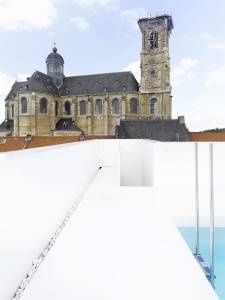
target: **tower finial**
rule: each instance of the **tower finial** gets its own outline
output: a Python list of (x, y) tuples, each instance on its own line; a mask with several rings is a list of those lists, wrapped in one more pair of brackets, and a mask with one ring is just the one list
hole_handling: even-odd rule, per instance
[(57, 52), (56, 44), (55, 40), (54, 43), (53, 52), (57, 53), (55, 52)]

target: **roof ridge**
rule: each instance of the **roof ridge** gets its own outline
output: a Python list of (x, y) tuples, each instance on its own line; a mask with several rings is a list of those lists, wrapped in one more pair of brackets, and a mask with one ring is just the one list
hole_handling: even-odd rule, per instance
[(16, 84), (20, 84), (27, 83), (29, 81), (27, 80), (25, 81), (15, 81), (13, 85), (14, 86)]
[(102, 75), (117, 74), (124, 74), (131, 73), (132, 75), (134, 74), (130, 71), (123, 71), (119, 72), (114, 72), (98, 73), (89, 74), (81, 75), (67, 76), (64, 78), (68, 78), (81, 77), (86, 77), (91, 76)]

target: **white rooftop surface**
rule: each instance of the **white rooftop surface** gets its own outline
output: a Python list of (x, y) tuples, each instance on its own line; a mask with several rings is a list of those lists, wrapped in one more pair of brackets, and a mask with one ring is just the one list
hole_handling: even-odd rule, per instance
[[(82, 201), (22, 295), (21, 300), (59, 300), (63, 299), (96, 300), (124, 299), (185, 300), (211, 300), (218, 298), (183, 239), (170, 215), (166, 213), (167, 208), (162, 208), (164, 202), (159, 202), (159, 187), (149, 186), (120, 186), (122, 162), (119, 153), (123, 147), (128, 147), (125, 140), (119, 145), (118, 141), (92, 141), (83, 143), (37, 149), (0, 155), (0, 183), (5, 189), (0, 201), (0, 281), (0, 299), (10, 299), (33, 262), (41, 252), (54, 232), (60, 224), (79, 193), (101, 164), (103, 166), (86, 192)], [(130, 164), (135, 166), (135, 161), (130, 160)], [(134, 175), (138, 177), (138, 167)], [(146, 173), (152, 176), (150, 170)], [(149, 181), (144, 179), (144, 185)]]

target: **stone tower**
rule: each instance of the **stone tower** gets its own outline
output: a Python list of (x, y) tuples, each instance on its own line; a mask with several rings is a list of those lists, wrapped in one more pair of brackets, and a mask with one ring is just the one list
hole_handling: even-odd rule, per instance
[(149, 96), (151, 102), (150, 107), (151, 115), (156, 117), (168, 119), (172, 117), (171, 106), (172, 98), (171, 94), (170, 73), (169, 41), (169, 38), (173, 28), (173, 24), (172, 17), (168, 15), (162, 15), (160, 16), (147, 18), (143, 18), (138, 21), (139, 26), (142, 33), (141, 69), (141, 81), (140, 92)]
[(53, 80), (53, 81), (58, 88), (59, 88), (63, 85), (64, 71), (64, 60), (62, 56), (58, 53), (57, 54), (57, 49), (55, 46), (52, 50), (52, 53), (49, 54), (46, 60), (47, 71), (47, 75), (49, 75)]

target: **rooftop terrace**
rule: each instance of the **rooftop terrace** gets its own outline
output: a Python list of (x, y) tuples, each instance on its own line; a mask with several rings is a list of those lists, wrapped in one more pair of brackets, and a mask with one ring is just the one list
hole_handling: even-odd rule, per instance
[[(161, 143), (144, 140), (95, 140), (0, 154), (0, 181), (3, 188), (0, 206), (1, 233), (0, 238), (0, 277), (2, 283), (0, 287), (0, 299), (11, 299), (54, 300), (69, 299), (90, 300), (112, 299), (197, 300), (201, 299), (208, 300), (218, 299), (215, 293), (179, 232), (177, 226), (194, 226), (194, 143)], [(224, 225), (224, 183), (225, 163), (222, 159), (225, 148), (225, 143), (216, 143), (215, 148), (215, 187), (217, 191), (217, 205), (215, 211), (217, 225)], [(201, 222), (208, 225), (208, 143), (199, 143), (200, 160), (199, 169), (200, 174)]]

